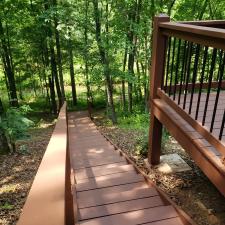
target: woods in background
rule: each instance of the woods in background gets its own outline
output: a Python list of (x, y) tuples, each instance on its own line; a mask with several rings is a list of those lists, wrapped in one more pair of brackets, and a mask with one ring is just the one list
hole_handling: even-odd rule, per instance
[(132, 113), (136, 104), (142, 105), (148, 111), (149, 87), (149, 70), (151, 59), (152, 27), (152, 21), (155, 14), (164, 13), (169, 14), (173, 20), (225, 19), (225, 4), (219, 0), (162, 0), (158, 1), (138, 0), (102, 1), (94, 0), (3, 0), (0, 3), (0, 49), (1, 53), (0, 76), (0, 116), (8, 106), (18, 107), (19, 105), (31, 102), (31, 95), (35, 100), (44, 99), (44, 109), (49, 108), (52, 113), (57, 114), (58, 110), (66, 99), (74, 105), (78, 105), (80, 96), (77, 91), (77, 84), (85, 87), (86, 101), (93, 106), (97, 103), (97, 95), (102, 94), (107, 112), (113, 123), (117, 123), (116, 107), (119, 107), (123, 112)]

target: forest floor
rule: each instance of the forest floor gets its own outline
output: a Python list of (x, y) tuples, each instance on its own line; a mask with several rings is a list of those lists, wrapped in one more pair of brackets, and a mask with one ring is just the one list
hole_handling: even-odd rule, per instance
[(0, 163), (1, 167), (0, 174), (0, 225), (11, 225), (17, 222), (28, 194), (36, 173), (45, 151), (51, 136), (54, 127), (54, 123), (53, 118), (49, 118), (49, 115), (44, 115), (44, 119), (39, 122), (37, 126), (29, 130), (30, 137), (22, 141), (18, 141), (17, 145), (17, 149), (21, 149), (17, 153), (8, 155), (0, 155)]
[(170, 136), (164, 141), (162, 149), (162, 154), (178, 153), (193, 170), (172, 174), (165, 174), (161, 173), (155, 169), (149, 169), (145, 167), (144, 161), (145, 157), (138, 153), (137, 149), (139, 148), (139, 140), (145, 135), (143, 131), (136, 129), (125, 128), (120, 126), (113, 126), (106, 117), (103, 112), (100, 111), (94, 114), (94, 121), (101, 131), (114, 143), (122, 150), (127, 153), (130, 157), (157, 185), (161, 189), (168, 194), (168, 196), (188, 214), (189, 214), (198, 225), (225, 225), (225, 203), (224, 198), (201, 171), (176, 141)]

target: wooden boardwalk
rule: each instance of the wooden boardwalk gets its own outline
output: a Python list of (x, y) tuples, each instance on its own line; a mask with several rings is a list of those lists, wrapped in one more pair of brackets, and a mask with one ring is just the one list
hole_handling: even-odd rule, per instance
[(68, 114), (69, 140), (69, 149), (71, 157), (71, 163), (74, 174), (75, 185), (74, 192), (74, 208), (76, 220), (76, 224), (85, 225), (135, 225), (139, 224), (152, 225), (170, 225), (193, 224), (184, 213), (182, 213), (163, 196), (154, 185), (146, 181), (144, 177), (117, 151), (114, 148), (100, 133), (85, 112), (73, 112)]

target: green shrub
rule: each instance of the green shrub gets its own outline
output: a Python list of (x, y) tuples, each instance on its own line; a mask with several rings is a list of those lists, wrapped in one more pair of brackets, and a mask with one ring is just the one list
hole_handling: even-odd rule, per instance
[(28, 137), (27, 131), (29, 127), (31, 127), (34, 123), (26, 117), (26, 113), (30, 112), (31, 110), (29, 106), (22, 106), (19, 108), (10, 108), (6, 111), (5, 115), (2, 116), (0, 122), (0, 129), (4, 131), (6, 138), (7, 136), (8, 144), (10, 145), (10, 149), (15, 152), (15, 144), (17, 140), (23, 139)]

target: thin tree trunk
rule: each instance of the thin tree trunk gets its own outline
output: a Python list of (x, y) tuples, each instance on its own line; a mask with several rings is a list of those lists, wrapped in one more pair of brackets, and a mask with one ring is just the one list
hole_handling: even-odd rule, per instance
[[(92, 0), (94, 8), (95, 19), (96, 29), (96, 40), (97, 42), (100, 55), (102, 64), (104, 67), (104, 74), (106, 83), (107, 91), (108, 102), (111, 112), (111, 119), (113, 123), (113, 124), (117, 123), (117, 119), (116, 116), (114, 103), (113, 98), (113, 88), (112, 81), (110, 76), (110, 72), (109, 63), (107, 55), (107, 49), (103, 46), (102, 41), (101, 32), (101, 28), (100, 13), (98, 5), (98, 0)], [(108, 39), (108, 22), (106, 22), (106, 33)], [(108, 5), (107, 3), (106, 10), (107, 12), (108, 10)]]
[(72, 94), (73, 104), (74, 106), (77, 105), (77, 95), (76, 90), (75, 75), (74, 71), (73, 56), (73, 52), (71, 40), (69, 40), (68, 43), (69, 58), (70, 64), (70, 74), (71, 82)]
[(141, 84), (141, 76), (139, 64), (138, 60), (136, 61), (137, 73), (137, 78), (138, 80), (137, 85), (138, 97), (139, 95), (138, 99), (141, 101), (142, 101), (142, 97)]
[(85, 22), (84, 33), (85, 45), (84, 54), (85, 70), (85, 76), (87, 92), (87, 104), (91, 106), (93, 106), (93, 97), (91, 91), (90, 83), (89, 78), (89, 70), (88, 53), (88, 13), (89, 1), (87, 0), (85, 0)]
[(55, 98), (55, 94), (54, 83), (54, 76), (52, 73), (52, 77), (53, 78), (49, 77), (49, 80), (50, 94), (52, 106), (52, 110), (55, 115), (57, 114), (57, 106)]
[(60, 86), (58, 77), (57, 68), (55, 57), (55, 53), (54, 48), (52, 45), (52, 44), (51, 42), (50, 47), (51, 60), (51, 64), (52, 76), (53, 74), (52, 79), (54, 79), (56, 87), (57, 94), (59, 102), (59, 108), (61, 108), (62, 104), (63, 104), (61, 90), (60, 91)]
[(10, 57), (9, 49), (6, 42), (3, 25), (1, 19), (0, 21), (0, 35), (3, 52), (2, 54), (3, 58), (2, 60), (3, 60), (4, 69), (6, 73), (9, 87), (10, 101), (11, 106), (16, 107), (18, 107), (19, 104), (18, 103), (17, 93), (15, 81), (15, 77), (13, 69), (13, 66)]
[[(125, 80), (126, 79), (122, 78), (121, 87), (122, 85), (122, 100), (123, 110), (125, 113), (126, 109), (126, 97), (125, 84)], [(126, 46), (125, 48), (124, 58), (123, 65), (123, 72), (125, 73), (126, 66), (127, 60), (127, 52), (128, 50)]]
[(56, 45), (57, 59), (58, 71), (60, 83), (61, 92), (62, 96), (62, 100), (64, 103), (65, 99), (65, 95), (64, 82), (63, 75), (62, 62), (61, 49), (60, 44), (60, 40), (59, 31), (57, 29), (58, 23), (56, 17), (54, 22), (55, 24), (55, 33)]

